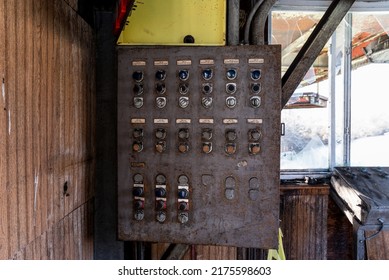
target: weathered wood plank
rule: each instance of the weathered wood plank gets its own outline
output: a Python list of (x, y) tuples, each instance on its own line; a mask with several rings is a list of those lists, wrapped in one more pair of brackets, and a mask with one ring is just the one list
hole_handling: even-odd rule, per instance
[(16, 11), (15, 16), (18, 20), (16, 22), (16, 29), (18, 33), (16, 47), (16, 69), (17, 77), (15, 101), (16, 101), (15, 124), (15, 130), (17, 142), (16, 149), (17, 171), (17, 184), (18, 206), (18, 220), (19, 242), (19, 248), (23, 248), (28, 244), (27, 239), (27, 214), (26, 210), (27, 208), (26, 195), (27, 191), (26, 184), (26, 97), (27, 93), (26, 86), (26, 55), (25, 57), (26, 49), (25, 27), (26, 23), (25, 6), (23, 2), (17, 0), (16, 5)]
[[(372, 260), (389, 260), (389, 231), (385, 230), (380, 232), (377, 236), (371, 239), (366, 241), (367, 259)], [(372, 231), (366, 231), (364, 236), (372, 236), (376, 232)]]
[(1, 92), (0, 101), (0, 154), (4, 156), (0, 156), (0, 259), (7, 259), (9, 255), (8, 250), (8, 207), (7, 184), (7, 179), (8, 169), (6, 153), (7, 155), (7, 126), (6, 95), (6, 56), (6, 25), (5, 20), (6, 18), (5, 1), (0, 1), (0, 47), (0, 58), (0, 94)]
[(25, 28), (26, 40), (25, 38), (26, 45), (26, 49), (25, 53), (26, 61), (25, 69), (26, 73), (26, 89), (25, 124), (26, 132), (25, 130), (26, 144), (26, 187), (27, 188), (26, 195), (27, 230), (27, 239), (30, 244), (35, 238), (34, 207), (34, 201), (35, 189), (39, 181), (35, 180), (34, 167), (34, 160), (33, 137), (34, 133), (33, 120), (33, 101), (34, 95), (33, 90), (34, 76), (33, 67), (34, 61), (33, 52), (34, 36), (33, 29), (34, 31), (33, 4), (31, 0), (24, 4), (26, 5), (26, 16)]
[[(7, 179), (8, 203), (8, 213), (9, 249), (10, 257), (13, 258), (15, 253), (19, 251), (19, 238), (18, 215), (17, 172), (17, 160), (16, 153), (17, 145), (16, 122), (16, 107), (17, 71), (16, 59), (15, 61), (17, 47), (16, 36), (6, 36), (6, 56), (7, 60), (6, 77), (6, 88), (7, 130), (7, 154), (6, 152), (8, 170)], [(15, 2), (6, 2), (5, 5), (6, 16), (5, 14), (6, 28), (7, 32), (11, 34), (16, 34), (16, 23), (15, 19), (16, 11)]]
[(284, 236), (283, 241), (284, 248), (287, 259), (297, 260), (314, 259), (326, 259), (327, 253), (327, 216), (328, 204), (329, 186), (296, 186), (290, 185), (281, 187), (281, 205), (280, 212), (281, 228)]
[(41, 1), (37, 1), (33, 6), (33, 50), (33, 71), (33, 84), (31, 94), (33, 95), (32, 100), (32, 128), (33, 134), (31, 139), (33, 150), (33, 160), (34, 188), (33, 223), (35, 227), (35, 232), (36, 236), (40, 236), (44, 229), (42, 231), (42, 200), (43, 198), (41, 194), (42, 182), (41, 176), (42, 170), (40, 164), (40, 149), (39, 140), (41, 136), (41, 128), (40, 111), (39, 107), (40, 105), (41, 83), (44, 74), (41, 69), (42, 53), (41, 55), (42, 41), (42, 22), (41, 15), (42, 5)]

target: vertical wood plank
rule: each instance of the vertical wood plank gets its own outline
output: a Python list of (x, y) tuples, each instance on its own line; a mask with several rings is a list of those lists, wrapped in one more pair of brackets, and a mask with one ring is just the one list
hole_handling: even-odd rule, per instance
[(41, 0), (42, 2), (41, 16), (42, 20), (42, 28), (41, 41), (42, 45), (41, 51), (42, 55), (41, 60), (41, 67), (42, 79), (40, 85), (40, 96), (39, 105), (40, 116), (39, 114), (41, 129), (40, 127), (41, 135), (38, 142), (40, 147), (39, 151), (39, 161), (41, 169), (40, 178), (42, 183), (40, 185), (41, 217), (42, 229), (43, 233), (48, 228), (47, 215), (48, 211), (47, 202), (47, 160), (46, 154), (47, 146), (47, 97), (48, 93), (47, 88), (48, 82), (47, 77), (47, 73), (51, 71), (48, 67), (48, 2), (51, 0)]
[[(6, 60), (5, 56), (6, 50), (6, 32), (5, 21), (6, 17), (5, 12), (5, 1), (0, 1), (0, 94), (1, 92), (0, 101), (0, 155), (7, 155), (7, 126), (6, 95)], [(8, 207), (7, 184), (7, 177), (8, 169), (6, 156), (1, 156), (0, 159), (0, 259), (7, 259), (9, 255), (8, 250)]]
[[(6, 152), (8, 171), (7, 181), (8, 201), (8, 221), (9, 251), (11, 259), (19, 250), (18, 206), (17, 183), (17, 160), (16, 155), (17, 141), (15, 125), (16, 115), (16, 72), (16, 61), (15, 61), (17, 45), (15, 36), (6, 36), (6, 57), (8, 61), (6, 71), (6, 90), (7, 126), (7, 154)], [(6, 16), (5, 14), (6, 28), (7, 32), (11, 34), (16, 34), (16, 23), (15, 18), (16, 14), (15, 7), (16, 2), (12, 1), (13, 2), (5, 2), (6, 8)]]
[(33, 88), (34, 77), (33, 66), (34, 62), (33, 51), (34, 32), (33, 4), (31, 0), (26, 3), (26, 22), (25, 26), (26, 30), (26, 52), (25, 50), (26, 62), (25, 68), (26, 74), (26, 90), (25, 123), (26, 130), (25, 134), (26, 138), (26, 187), (27, 188), (26, 195), (26, 199), (27, 229), (28, 229), (27, 236), (28, 242), (32, 242), (35, 238), (34, 208), (34, 200), (35, 190), (38, 186), (39, 182), (39, 178), (35, 177), (33, 155), (34, 151), (33, 146), (33, 105), (33, 95), (34, 97)]
[(55, 20), (54, 3), (55, 1), (48, 1), (47, 6), (47, 67), (48, 71), (47, 76), (47, 93), (45, 98), (46, 118), (46, 127), (45, 131), (46, 137), (46, 148), (43, 155), (45, 160), (44, 164), (45, 172), (41, 179), (44, 181), (46, 192), (46, 226), (49, 227), (54, 223), (54, 210), (53, 189), (54, 185), (53, 170), (53, 164), (52, 164), (54, 156), (52, 143), (53, 139), (53, 124), (56, 120), (53, 114), (53, 95), (56, 94), (55, 88), (57, 67), (55, 53)]
[(42, 176), (42, 169), (40, 165), (40, 149), (39, 140), (41, 136), (41, 124), (39, 108), (40, 106), (41, 84), (43, 74), (41, 70), (42, 53), (41, 52), (42, 45), (41, 41), (42, 35), (42, 22), (41, 15), (42, 5), (41, 1), (37, 1), (33, 6), (33, 56), (33, 69), (32, 102), (32, 125), (33, 133), (31, 141), (33, 149), (33, 160), (34, 188), (33, 211), (33, 223), (35, 227), (35, 235), (39, 237), (44, 230), (42, 227), (42, 201), (43, 197), (41, 191), (43, 185)]
[(27, 244), (27, 215), (26, 211), (27, 207), (26, 196), (27, 191), (26, 184), (26, 96), (27, 92), (26, 87), (26, 58), (25, 29), (26, 21), (25, 6), (23, 2), (17, 0), (16, 5), (16, 23), (17, 37), (18, 38), (16, 45), (16, 69), (17, 74), (16, 85), (16, 104), (15, 125), (16, 123), (15, 131), (17, 139), (16, 155), (17, 165), (17, 183), (18, 205), (18, 220), (19, 242), (19, 247), (24, 248)]

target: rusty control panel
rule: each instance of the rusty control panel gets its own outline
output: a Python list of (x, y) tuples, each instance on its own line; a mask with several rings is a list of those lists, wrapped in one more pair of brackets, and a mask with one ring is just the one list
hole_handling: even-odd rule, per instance
[(264, 46), (192, 47), (118, 47), (118, 235), (121, 240), (132, 240), (156, 242), (225, 245), (258, 248), (274, 248), (278, 245), (279, 193), (280, 101), (281, 93), (280, 76), (280, 46), (268, 45)]

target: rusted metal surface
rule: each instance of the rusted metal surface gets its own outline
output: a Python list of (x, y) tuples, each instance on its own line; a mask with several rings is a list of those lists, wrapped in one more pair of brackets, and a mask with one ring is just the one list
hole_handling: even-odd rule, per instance
[[(226, 47), (148, 47), (142, 48), (122, 47), (118, 48), (118, 170), (119, 238), (123, 240), (135, 240), (191, 244), (225, 245), (242, 247), (273, 248), (277, 246), (279, 203), (279, 152), (280, 130), (280, 46), (230, 46)], [(165, 222), (156, 221), (156, 176), (162, 173), (166, 179), (166, 197)], [(178, 179), (182, 174), (187, 177), (189, 193), (188, 221), (180, 220), (177, 193), (179, 186)], [(133, 218), (136, 211), (134, 203), (137, 198), (133, 195), (135, 174), (141, 174), (143, 178), (144, 217)], [(189, 93), (181, 94), (177, 91), (181, 83), (177, 76), (179, 69), (189, 70)], [(141, 95), (134, 94), (135, 83), (132, 76), (137, 70), (145, 73), (142, 81), (143, 91)], [(164, 70), (166, 74), (164, 82), (166, 90), (163, 94), (156, 93), (157, 83), (155, 75), (158, 70)], [(212, 146), (212, 153), (203, 153), (209, 149), (203, 145), (202, 131), (212, 129)], [(254, 146), (249, 153), (251, 129), (260, 130), (259, 151)], [(159, 147), (155, 137), (159, 128), (166, 131), (164, 148)], [(202, 71), (209, 68), (213, 70), (213, 78), (205, 82), (201, 75)], [(250, 74), (253, 69), (261, 69), (261, 78), (255, 82), (251, 81)], [(228, 80), (225, 72), (230, 69), (235, 69), (239, 76), (234, 80)], [(138, 129), (143, 129), (142, 143), (135, 143), (134, 133)], [(261, 105), (256, 109), (249, 104), (253, 96), (261, 98)], [(212, 97), (212, 105), (208, 110), (202, 104), (203, 97)], [(228, 108), (226, 102), (229, 97), (235, 97), (237, 102), (235, 108)], [(261, 86), (261, 93), (251, 94), (252, 84), (258, 82)], [(164, 97), (167, 101), (164, 108), (156, 107), (157, 97)], [(236, 93), (226, 93), (227, 83), (236, 83)], [(138, 110), (134, 105), (134, 97), (143, 97), (143, 104)], [(188, 97), (189, 105), (183, 109), (179, 105), (180, 97)], [(202, 92), (206, 83), (214, 89), (209, 95)], [(185, 138), (180, 140), (180, 129), (187, 129)], [(227, 133), (234, 129), (236, 140)], [(237, 149), (235, 153), (230, 155), (225, 152)], [(186, 145), (180, 146), (181, 141)]]

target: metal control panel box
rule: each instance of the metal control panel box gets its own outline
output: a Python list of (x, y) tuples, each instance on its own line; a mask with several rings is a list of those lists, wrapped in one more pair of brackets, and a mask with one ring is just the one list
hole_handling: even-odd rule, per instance
[(185, 47), (118, 47), (118, 235), (121, 240), (136, 240), (158, 242), (223, 245), (262, 248), (276, 248), (278, 243), (280, 138), (281, 87), (280, 82), (280, 46)]

